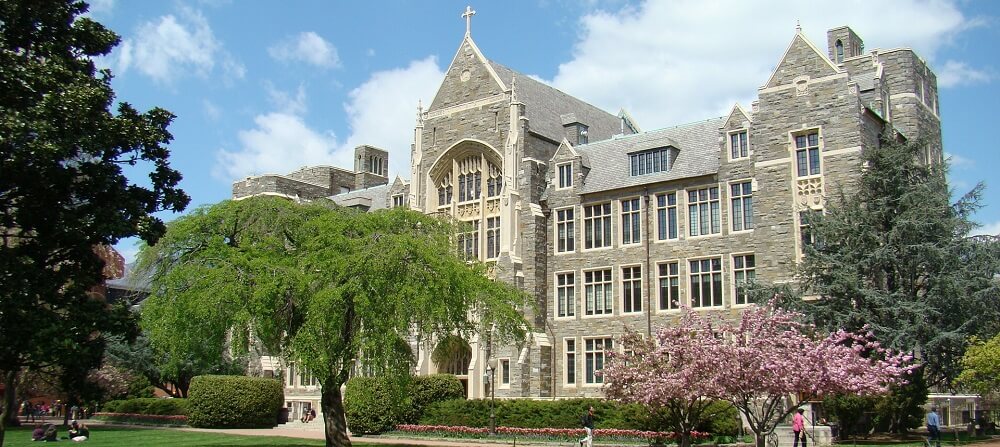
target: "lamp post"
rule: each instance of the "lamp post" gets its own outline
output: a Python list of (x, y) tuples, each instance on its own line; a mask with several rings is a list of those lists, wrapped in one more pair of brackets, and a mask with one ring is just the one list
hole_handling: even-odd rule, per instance
[(490, 424), (489, 428), (491, 436), (496, 434), (495, 407), (495, 379), (497, 364), (497, 360), (491, 358), (488, 362), (487, 371), (489, 375), (488, 381), (490, 385)]

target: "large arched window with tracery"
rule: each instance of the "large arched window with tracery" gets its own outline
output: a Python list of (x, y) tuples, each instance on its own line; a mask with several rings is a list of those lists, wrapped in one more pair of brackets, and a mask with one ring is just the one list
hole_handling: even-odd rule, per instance
[(462, 231), (457, 235), (458, 251), (463, 257), (471, 259), (494, 260), (499, 257), (501, 242), (500, 198), (504, 187), (502, 163), (498, 151), (480, 142), (467, 140), (459, 143), (449, 149), (437, 160), (429, 171), (431, 183), (437, 188), (437, 211), (450, 215), (462, 223)]

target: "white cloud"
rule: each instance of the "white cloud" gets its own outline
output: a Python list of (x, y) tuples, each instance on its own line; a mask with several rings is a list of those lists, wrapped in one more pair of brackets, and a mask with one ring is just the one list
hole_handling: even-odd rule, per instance
[(213, 174), (221, 179), (230, 181), (250, 175), (257, 175), (267, 173), (286, 173), (306, 165), (329, 164), (337, 147), (335, 134), (316, 131), (310, 128), (301, 117), (281, 112), (274, 112), (256, 116), (254, 120), (255, 128), (238, 132), (238, 138), (241, 148), (237, 151), (220, 150), (217, 154), (217, 162)]
[(814, 3), (789, 0), (754, 2), (731, 0), (727, 1), (650, 1), (614, 12), (598, 11), (586, 15), (580, 19), (580, 34), (574, 47), (572, 60), (561, 64), (551, 83), (557, 87), (610, 111), (625, 107), (645, 130), (724, 115), (736, 101), (746, 106), (756, 97), (756, 89), (766, 81), (794, 34), (799, 20), (806, 36), (825, 53), (827, 29), (849, 24), (864, 40), (867, 48), (911, 47), (933, 64), (940, 50), (959, 33), (976, 24), (949, 2), (928, 0), (902, 0), (893, 2), (843, 1), (835, 8), (818, 8)]
[(416, 107), (419, 99), (428, 105), (445, 75), (435, 57), (428, 57), (422, 60), (413, 61), (406, 67), (374, 73), (366, 82), (349, 93), (350, 102), (345, 105), (351, 132), (341, 151), (347, 163), (339, 166), (352, 166), (351, 157), (354, 146), (364, 144), (370, 144), (390, 151), (390, 176), (400, 175), (405, 178), (410, 177), (410, 149), (416, 117)]
[(306, 93), (304, 85), (300, 84), (293, 96), (288, 92), (276, 88), (269, 82), (265, 82), (264, 86), (271, 102), (281, 113), (298, 116), (302, 116), (307, 112), (306, 97)]
[(955, 168), (964, 168), (971, 167), (975, 165), (975, 161), (957, 154), (947, 152), (946, 151), (944, 155), (950, 167)]
[(421, 99), (428, 104), (444, 75), (435, 58), (429, 57), (422, 60), (413, 61), (406, 67), (374, 73), (367, 81), (349, 93), (349, 100), (344, 106), (351, 134), (344, 141), (339, 141), (332, 132), (312, 129), (304, 120), (306, 93), (301, 85), (294, 96), (265, 85), (268, 94), (278, 111), (256, 116), (254, 120), (255, 128), (238, 132), (239, 150), (223, 150), (218, 151), (214, 175), (221, 180), (230, 181), (252, 175), (267, 173), (287, 173), (303, 166), (323, 164), (351, 169), (354, 148), (358, 145), (369, 144), (388, 150), (390, 154), (390, 176), (400, 175), (409, 178), (410, 145), (416, 117), (416, 103)]
[(198, 11), (188, 8), (182, 8), (179, 15), (168, 14), (153, 21), (142, 23), (131, 38), (125, 39), (117, 52), (117, 68), (120, 75), (132, 68), (160, 83), (168, 84), (192, 72), (198, 76), (205, 77), (212, 73), (218, 62), (226, 76), (241, 78), (245, 75), (245, 68), (228, 53), (216, 38), (206, 18)]
[(1000, 221), (994, 221), (996, 222), (987, 223), (977, 228), (970, 233), (973, 235), (996, 235), (1000, 236)]
[(222, 110), (211, 101), (207, 99), (203, 99), (202, 104), (203, 112), (206, 118), (210, 121), (218, 121), (222, 114)]
[(308, 31), (285, 39), (277, 44), (271, 46), (268, 50), (269, 55), (276, 60), (285, 62), (294, 61), (302, 62), (319, 67), (326, 68), (337, 67), (340, 62), (336, 47), (314, 32)]
[(966, 63), (952, 60), (948, 60), (937, 72), (937, 77), (939, 86), (947, 88), (962, 85), (990, 82), (992, 77), (988, 72), (970, 67)]

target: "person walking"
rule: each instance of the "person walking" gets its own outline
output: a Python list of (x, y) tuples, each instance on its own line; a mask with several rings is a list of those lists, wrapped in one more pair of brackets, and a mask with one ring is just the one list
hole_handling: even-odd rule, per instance
[(593, 440), (594, 418), (594, 410), (593, 406), (590, 406), (587, 412), (583, 415), (581, 422), (584, 428), (586, 433), (586, 437), (579, 441), (580, 446), (592, 447)]
[(794, 436), (793, 447), (797, 447), (801, 441), (801, 447), (806, 447), (807, 445), (805, 428), (804, 423), (804, 415), (803, 417), (804, 410), (800, 408), (794, 416), (792, 426)]
[(940, 419), (937, 413), (937, 408), (933, 405), (926, 416), (926, 422), (928, 433), (927, 446), (931, 447), (933, 441), (937, 447), (941, 447), (940, 436)]

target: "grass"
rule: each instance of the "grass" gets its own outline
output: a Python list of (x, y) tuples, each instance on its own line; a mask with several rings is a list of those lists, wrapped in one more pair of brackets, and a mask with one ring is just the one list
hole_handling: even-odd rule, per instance
[[(324, 446), (323, 440), (300, 439), (284, 437), (235, 435), (214, 433), (192, 432), (166, 428), (128, 428), (96, 425), (90, 426), (92, 437), (86, 443), (78, 444), (62, 438), (59, 442), (63, 445), (80, 445), (84, 447), (111, 446), (133, 447), (138, 446), (148, 447), (173, 446), (215, 446), (219, 447), (238, 446), (274, 446), (291, 447)], [(37, 447), (49, 444), (30, 441), (32, 427), (8, 428), (5, 435), (4, 447)], [(376, 447), (376, 445), (356, 442), (354, 446)], [(377, 447), (405, 447), (401, 444), (394, 446), (379, 443)], [(60, 437), (66, 436), (66, 430), (60, 429), (59, 433)]]

